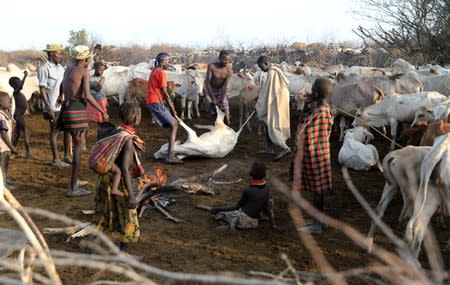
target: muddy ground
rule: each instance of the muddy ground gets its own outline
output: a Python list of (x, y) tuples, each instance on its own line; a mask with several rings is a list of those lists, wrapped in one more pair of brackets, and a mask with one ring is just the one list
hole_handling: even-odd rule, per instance
[[(246, 275), (250, 271), (260, 271), (277, 274), (286, 267), (279, 255), (285, 252), (298, 270), (316, 272), (317, 268), (309, 253), (302, 244), (287, 211), (287, 198), (272, 188), (277, 222), (288, 230), (284, 233), (273, 233), (268, 222), (263, 222), (259, 228), (254, 230), (226, 232), (216, 229), (218, 225), (211, 215), (194, 207), (198, 203), (215, 206), (234, 203), (239, 199), (241, 191), (247, 184), (249, 168), (255, 158), (266, 161), (270, 175), (277, 176), (288, 184), (290, 157), (274, 163), (270, 157), (256, 155), (256, 151), (264, 146), (263, 137), (245, 130), (242, 134), (234, 150), (223, 159), (208, 159), (198, 158), (186, 159), (184, 165), (164, 165), (153, 159), (152, 155), (166, 140), (167, 131), (152, 123), (147, 111), (143, 108), (143, 121), (137, 132), (146, 143), (146, 151), (142, 156), (147, 170), (157, 165), (163, 165), (170, 172), (170, 180), (202, 173), (216, 168), (225, 163), (230, 166), (214, 179), (222, 181), (230, 181), (242, 178), (242, 182), (230, 185), (213, 185), (217, 195), (209, 196), (180, 193), (175, 196), (177, 203), (169, 208), (172, 214), (184, 220), (180, 225), (167, 220), (157, 210), (147, 210), (141, 220), (141, 241), (130, 246), (129, 253), (143, 256), (143, 262), (171, 271), (199, 273), (234, 272)], [(70, 169), (57, 170), (50, 168), (51, 156), (48, 141), (48, 126), (41, 113), (36, 113), (26, 120), (31, 130), (32, 152), (36, 160), (24, 159), (24, 146), (18, 148), (22, 156), (14, 159), (10, 163), (9, 177), (15, 182), (16, 188), (13, 193), (24, 206), (43, 208), (83, 221), (89, 221), (90, 217), (82, 214), (80, 210), (94, 208), (93, 195), (80, 198), (69, 198), (65, 195), (70, 175)], [(333, 174), (335, 195), (325, 199), (325, 207), (335, 209), (339, 218), (366, 234), (371, 222), (368, 216), (345, 186), (337, 159), (340, 144), (336, 132), (332, 134), (333, 157)], [(357, 247), (340, 231), (329, 228), (316, 238), (330, 263), (339, 270), (365, 266), (376, 259)], [(365, 173), (351, 172), (355, 184), (372, 206), (376, 206), (384, 185), (384, 178), (379, 171)], [(59, 268), (59, 272), (65, 284), (82, 284), (105, 278), (105, 274), (77, 268)], [(404, 225), (398, 225), (397, 219), (401, 208), (401, 198), (397, 197), (387, 212), (384, 220), (393, 227), (397, 234), (402, 235)], [(51, 249), (79, 251), (79, 241), (65, 242), (65, 235), (46, 235)], [(94, 191), (97, 176), (87, 168), (88, 152), (83, 152), (81, 178), (89, 181), (88, 189)], [(34, 220), (40, 228), (61, 226), (61, 223), (34, 215)], [(382, 158), (387, 152), (388, 143), (377, 135), (375, 143)], [(374, 240), (379, 245), (392, 249), (392, 243), (378, 231)], [(444, 248), (448, 233), (435, 225), (440, 246)], [(202, 113), (203, 117), (187, 123), (213, 124), (213, 119), (208, 113)], [(5, 215), (0, 215), (0, 227), (15, 227), (13, 220)], [(110, 112), (113, 122), (118, 123), (117, 107), (112, 106)], [(88, 138), (88, 146), (92, 145), (96, 135), (92, 126)], [(238, 129), (238, 114), (233, 112), (232, 127)], [(183, 140), (187, 134), (180, 128), (178, 137)], [(363, 280), (354, 280), (352, 284), (371, 284)]]

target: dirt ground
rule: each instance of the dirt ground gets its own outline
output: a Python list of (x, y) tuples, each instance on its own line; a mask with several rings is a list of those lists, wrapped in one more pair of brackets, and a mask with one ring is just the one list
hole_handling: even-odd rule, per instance
[[(214, 179), (222, 181), (231, 181), (241, 178), (241, 182), (230, 185), (213, 185), (216, 195), (209, 196), (178, 193), (174, 197), (177, 203), (169, 208), (172, 214), (184, 220), (180, 225), (165, 219), (157, 210), (147, 210), (141, 220), (141, 242), (130, 245), (129, 253), (143, 256), (143, 262), (166, 270), (197, 273), (235, 272), (248, 276), (248, 271), (260, 271), (277, 274), (286, 267), (279, 255), (285, 252), (298, 270), (314, 272), (318, 270), (309, 253), (303, 246), (287, 211), (287, 198), (272, 188), (275, 205), (276, 222), (288, 229), (285, 233), (273, 233), (268, 222), (262, 222), (259, 228), (254, 230), (226, 232), (216, 229), (217, 223), (210, 214), (195, 208), (198, 203), (214, 206), (236, 203), (239, 198), (241, 191), (247, 185), (249, 168), (256, 157), (267, 163), (269, 174), (277, 176), (288, 184), (290, 157), (274, 162), (268, 157), (255, 154), (264, 145), (262, 136), (244, 129), (234, 150), (223, 159), (190, 158), (182, 165), (164, 165), (153, 159), (152, 154), (166, 141), (167, 131), (152, 123), (147, 111), (143, 108), (143, 120), (137, 134), (146, 142), (146, 152), (142, 155), (146, 170), (161, 164), (170, 172), (170, 180), (202, 173), (217, 168), (225, 163), (230, 166)], [(89, 221), (90, 217), (82, 214), (80, 210), (94, 208), (93, 195), (80, 198), (69, 198), (65, 195), (70, 176), (70, 169), (57, 170), (50, 168), (51, 156), (48, 140), (48, 126), (41, 113), (36, 113), (26, 120), (31, 130), (31, 146), (35, 160), (25, 160), (23, 145), (18, 149), (22, 156), (14, 159), (10, 163), (9, 177), (15, 182), (16, 188), (13, 193), (24, 206), (43, 208), (84, 221)], [(366, 234), (370, 225), (370, 219), (347, 188), (343, 180), (337, 158), (340, 145), (337, 141), (338, 133), (333, 133), (332, 139), (333, 153), (333, 174), (335, 194), (325, 199), (325, 208), (336, 210), (339, 218)], [(330, 263), (339, 270), (343, 270), (367, 265), (376, 259), (356, 246), (340, 231), (329, 228), (316, 238)], [(379, 201), (385, 180), (380, 172), (372, 171), (367, 173), (350, 172), (354, 183), (374, 208)], [(104, 278), (106, 274), (78, 268), (59, 268), (59, 272), (65, 284), (82, 284)], [(384, 220), (401, 236), (405, 225), (398, 225), (397, 219), (401, 208), (401, 198), (397, 197), (386, 213)], [(50, 248), (60, 250), (79, 251), (79, 241), (65, 242), (65, 235), (46, 235)], [(83, 152), (81, 178), (90, 182), (87, 188), (94, 191), (97, 176), (87, 168), (88, 151)], [(60, 223), (36, 216), (32, 216), (40, 228), (61, 226)], [(375, 143), (382, 158), (387, 152), (388, 143), (377, 135)], [(388, 239), (378, 231), (375, 235), (374, 242), (388, 248), (393, 248)], [(202, 113), (203, 117), (187, 123), (213, 124), (213, 119), (208, 113)], [(0, 227), (15, 227), (14, 221), (6, 215), (0, 215)], [(434, 225), (442, 249), (449, 235)], [(117, 107), (111, 107), (110, 113), (113, 121), (118, 124)], [(95, 134), (92, 126), (88, 138), (88, 146), (93, 145)], [(238, 114), (233, 112), (232, 127), (238, 129)], [(183, 140), (187, 134), (180, 128), (178, 137)], [(353, 284), (369, 284), (363, 280), (355, 280)]]

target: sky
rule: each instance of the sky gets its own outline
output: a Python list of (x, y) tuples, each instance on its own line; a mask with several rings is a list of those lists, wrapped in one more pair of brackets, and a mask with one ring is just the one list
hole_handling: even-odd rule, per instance
[(310, 43), (315, 42), (333, 42), (352, 41), (356, 42), (360, 40), (352, 31), (360, 25), (369, 26), (374, 24), (363, 21), (360, 16), (355, 16), (352, 12), (359, 1), (355, 0), (230, 0), (222, 1), (200, 0), (167, 0), (155, 1), (147, 0), (109, 1), (97, 0), (57, 1), (51, 0), (1, 0), (2, 14), (0, 18), (0, 50), (36, 49), (42, 50), (48, 42), (57, 42), (67, 46), (70, 30), (78, 31), (85, 28), (90, 36), (103, 44), (123, 46), (135, 44), (146, 46), (163, 43), (172, 44), (194, 48), (204, 48), (208, 46), (223, 46), (229, 42), (236, 47), (240, 46), (249, 47), (261, 45), (289, 44), (298, 41)]

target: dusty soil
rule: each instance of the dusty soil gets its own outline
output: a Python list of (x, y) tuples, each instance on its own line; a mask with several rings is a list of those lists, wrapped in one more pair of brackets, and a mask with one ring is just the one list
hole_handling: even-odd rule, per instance
[[(214, 179), (224, 181), (231, 181), (242, 177), (242, 182), (230, 185), (214, 185), (216, 196), (205, 196), (180, 193), (175, 196), (177, 203), (170, 207), (170, 213), (186, 221), (179, 224), (168, 221), (157, 210), (147, 210), (141, 220), (141, 241), (130, 246), (130, 254), (143, 255), (143, 262), (168, 270), (194, 273), (237, 272), (245, 275), (250, 271), (261, 271), (277, 274), (286, 267), (279, 255), (286, 252), (296, 269), (306, 271), (318, 271), (310, 255), (302, 244), (287, 211), (287, 198), (272, 188), (275, 205), (276, 221), (288, 230), (284, 233), (273, 233), (268, 222), (263, 222), (259, 228), (254, 230), (226, 232), (216, 229), (217, 223), (211, 215), (194, 207), (198, 203), (215, 206), (234, 203), (239, 199), (241, 191), (246, 185), (250, 166), (255, 158), (265, 161), (271, 175), (276, 175), (288, 184), (290, 157), (274, 163), (270, 157), (256, 155), (256, 151), (263, 147), (263, 137), (245, 130), (242, 134), (235, 149), (224, 159), (206, 159), (200, 158), (186, 159), (184, 165), (162, 165), (170, 171), (170, 180), (206, 172), (226, 163), (230, 166)], [(94, 208), (93, 195), (80, 198), (67, 198), (65, 194), (70, 175), (70, 169), (56, 170), (50, 167), (51, 156), (48, 140), (48, 126), (41, 113), (36, 113), (26, 120), (31, 129), (32, 150), (35, 160), (28, 160), (23, 157), (25, 151), (23, 146), (18, 150), (23, 156), (11, 160), (9, 175), (17, 187), (12, 192), (24, 206), (43, 208), (84, 221), (89, 221), (90, 217), (82, 214), (80, 210)], [(340, 145), (337, 141), (337, 133), (333, 133), (332, 139), (333, 153), (333, 174), (335, 194), (325, 199), (325, 208), (336, 210), (339, 218), (366, 234), (370, 225), (370, 219), (347, 188), (342, 178), (337, 158)], [(329, 228), (322, 234), (317, 236), (317, 240), (331, 264), (340, 270), (364, 266), (376, 259), (356, 246), (340, 231)], [(147, 111), (143, 108), (143, 121), (137, 132), (146, 143), (146, 152), (143, 156), (145, 165), (148, 170), (161, 163), (153, 159), (152, 155), (166, 140), (167, 131), (152, 123)], [(351, 172), (355, 184), (374, 208), (378, 202), (385, 181), (381, 173), (373, 171), (366, 173)], [(77, 268), (60, 268), (59, 272), (65, 284), (80, 284), (104, 278), (106, 274)], [(401, 198), (397, 197), (387, 211), (384, 219), (401, 237), (404, 225), (398, 225), (397, 220), (401, 207)], [(66, 244), (64, 235), (47, 235), (49, 246), (53, 249), (80, 251), (78, 240)], [(88, 152), (83, 152), (81, 178), (89, 181), (88, 189), (94, 191), (96, 175), (87, 168)], [(34, 220), (40, 228), (62, 226), (58, 223), (35, 215)], [(392, 248), (391, 242), (378, 231), (373, 241), (381, 246)], [(374, 142), (383, 158), (387, 151), (388, 143), (378, 136)], [(6, 215), (0, 215), (0, 227), (15, 227), (14, 221)], [(188, 123), (213, 124), (213, 119), (206, 113), (202, 113), (203, 117)], [(449, 234), (435, 226), (442, 249)], [(113, 121), (118, 124), (117, 107), (112, 107), (110, 113)], [(88, 138), (88, 146), (93, 145), (95, 134), (92, 126)], [(233, 113), (233, 128), (237, 130), (238, 114)], [(178, 138), (185, 139), (185, 132), (180, 129)], [(367, 283), (367, 281), (355, 280), (355, 284)]]

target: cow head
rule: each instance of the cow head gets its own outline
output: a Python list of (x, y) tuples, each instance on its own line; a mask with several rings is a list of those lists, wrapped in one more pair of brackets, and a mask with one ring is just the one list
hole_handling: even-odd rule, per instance
[(411, 125), (411, 127), (415, 125), (419, 120), (423, 121), (430, 122), (433, 120), (434, 120), (433, 111), (424, 106), (421, 106), (420, 109), (415, 112), (415, 117), (413, 122)]
[(345, 135), (344, 139), (353, 139), (360, 142), (364, 144), (369, 144), (374, 138), (373, 134), (369, 132), (367, 128), (363, 126), (358, 126), (354, 128), (346, 130), (344, 133)]
[(203, 94), (204, 81), (201, 75), (198, 70), (186, 69), (186, 74), (188, 75), (189, 85), (191, 88), (195, 89), (195, 93), (199, 95), (197, 96), (202, 96)]
[(364, 118), (367, 117), (367, 111), (364, 109), (366, 108), (360, 107), (356, 112), (354, 120), (352, 123), (352, 127), (363, 126), (367, 126), (367, 124)]

